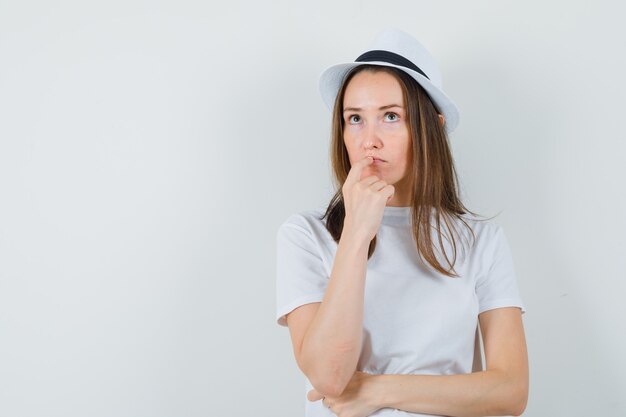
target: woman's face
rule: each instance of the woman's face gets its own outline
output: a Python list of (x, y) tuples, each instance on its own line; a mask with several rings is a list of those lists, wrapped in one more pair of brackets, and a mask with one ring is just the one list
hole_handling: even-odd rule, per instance
[(385, 72), (361, 71), (353, 77), (346, 88), (343, 102), (344, 142), (352, 165), (367, 156), (372, 156), (382, 159), (367, 166), (363, 171), (361, 179), (374, 174), (389, 184), (393, 184), (395, 189), (394, 197), (386, 204), (392, 206), (407, 206), (411, 204), (408, 199), (410, 187), (408, 183), (412, 156), (412, 147), (403, 99), (403, 93), (399, 82), (391, 75)]

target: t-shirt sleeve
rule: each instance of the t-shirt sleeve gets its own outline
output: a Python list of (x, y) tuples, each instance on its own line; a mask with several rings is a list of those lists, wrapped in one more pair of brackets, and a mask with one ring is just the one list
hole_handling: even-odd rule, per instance
[(309, 231), (298, 225), (287, 221), (278, 228), (276, 239), (276, 319), (278, 324), (285, 327), (287, 326), (285, 315), (301, 305), (322, 301), (325, 293), (329, 278), (321, 256), (319, 247)]
[(522, 315), (526, 311), (518, 289), (516, 275), (512, 256), (508, 242), (503, 230), (500, 226), (494, 224), (495, 230), (490, 235), (485, 247), (484, 258), (484, 265), (477, 279), (476, 286), (476, 292), (479, 304), (479, 309), (478, 314), (488, 310), (503, 307), (520, 307)]

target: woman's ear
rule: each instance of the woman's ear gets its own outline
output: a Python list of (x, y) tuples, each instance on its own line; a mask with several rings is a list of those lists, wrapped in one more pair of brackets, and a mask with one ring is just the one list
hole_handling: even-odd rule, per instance
[(444, 125), (445, 121), (445, 117), (441, 114), (439, 114), (439, 118), (442, 125)]

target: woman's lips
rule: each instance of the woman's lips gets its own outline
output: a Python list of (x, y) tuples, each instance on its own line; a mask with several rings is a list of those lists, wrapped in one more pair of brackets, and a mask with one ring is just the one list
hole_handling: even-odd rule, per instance
[(366, 155), (366, 157), (370, 157), (374, 159), (375, 160), (382, 161), (380, 162), (385, 162), (387, 161), (383, 160), (380, 158), (373, 155)]

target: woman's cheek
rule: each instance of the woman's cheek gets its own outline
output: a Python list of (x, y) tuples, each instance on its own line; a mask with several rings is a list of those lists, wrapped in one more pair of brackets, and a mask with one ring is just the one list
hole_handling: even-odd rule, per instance
[(349, 125), (344, 128), (344, 136), (353, 138), (358, 134), (358, 130), (355, 126)]
[(394, 123), (390, 123), (386, 125), (386, 127), (388, 130), (395, 131), (400, 130), (405, 128), (405, 124), (403, 123), (398, 122)]

